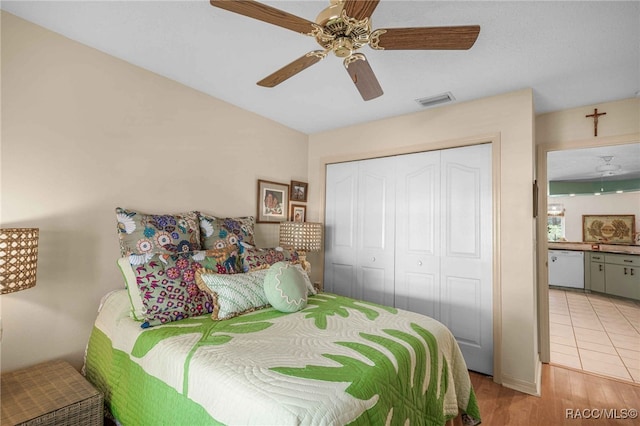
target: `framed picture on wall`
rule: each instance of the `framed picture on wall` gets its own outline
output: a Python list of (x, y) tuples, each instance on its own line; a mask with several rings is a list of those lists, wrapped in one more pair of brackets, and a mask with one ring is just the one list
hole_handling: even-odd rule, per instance
[(287, 220), (287, 207), (289, 203), (289, 185), (280, 183), (262, 180), (258, 180), (257, 219), (257, 223), (278, 223)]
[(289, 220), (295, 222), (305, 222), (306, 220), (306, 207), (305, 205), (295, 204), (292, 203), (290, 207), (290, 215)]
[(633, 243), (635, 230), (635, 215), (632, 214), (628, 215), (583, 215), (583, 242), (589, 242), (614, 243)]
[(308, 183), (297, 181), (291, 181), (291, 190), (290, 197), (291, 201), (307, 202)]

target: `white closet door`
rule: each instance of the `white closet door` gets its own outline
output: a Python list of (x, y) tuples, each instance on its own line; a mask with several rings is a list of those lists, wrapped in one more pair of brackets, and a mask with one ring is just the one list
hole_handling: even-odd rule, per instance
[(441, 264), (441, 310), (439, 319), (451, 330), (460, 346), (469, 369), (489, 374), (493, 372), (492, 259), (492, 185), (491, 144), (480, 145), (441, 151), (442, 180), (441, 184), (442, 192), (441, 242), (442, 246)]
[(396, 255), (395, 278), (395, 307), (423, 314), (437, 319), (440, 315), (440, 185), (440, 151), (432, 151), (398, 157), (396, 188)]
[(325, 288), (331, 292), (425, 314), (441, 321), (452, 331), (460, 346), (470, 369), (488, 374), (493, 372), (492, 271), (492, 217), (491, 144), (331, 165), (327, 167), (326, 197)]
[(395, 219), (395, 157), (368, 160), (359, 162), (357, 231), (358, 239), (357, 261), (358, 269), (358, 291), (357, 298), (393, 307), (394, 301)]
[(356, 281), (357, 245), (356, 231), (357, 227), (358, 171), (358, 162), (349, 162), (328, 165), (326, 170), (325, 247), (324, 289), (329, 292), (355, 298), (359, 297)]

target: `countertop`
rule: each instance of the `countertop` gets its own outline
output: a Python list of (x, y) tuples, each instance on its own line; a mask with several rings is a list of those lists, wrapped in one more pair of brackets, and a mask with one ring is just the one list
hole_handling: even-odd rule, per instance
[(572, 250), (590, 252), (603, 252), (616, 253), (640, 255), (640, 245), (612, 244), (596, 243), (574, 242), (548, 242), (548, 249), (567, 250)]

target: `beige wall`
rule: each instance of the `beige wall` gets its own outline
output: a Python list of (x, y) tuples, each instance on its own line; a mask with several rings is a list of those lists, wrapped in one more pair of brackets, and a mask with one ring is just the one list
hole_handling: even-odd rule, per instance
[[(619, 138), (625, 135), (637, 135), (640, 130), (640, 98), (631, 98), (623, 100), (603, 103), (538, 115), (536, 119), (535, 129), (536, 133), (536, 144), (548, 146), (554, 150), (578, 147), (595, 146), (615, 144), (615, 138)], [(600, 113), (606, 112), (606, 116), (600, 116), (598, 124), (598, 137), (594, 137), (593, 119), (584, 117), (593, 113), (596, 107)]]
[(497, 158), (494, 170), (497, 210), (495, 247), (498, 253), (494, 275), (497, 285), (498, 300), (494, 304), (503, 317), (498, 319), (497, 339), (503, 349), (497, 355), (501, 361), (496, 370), (500, 372), (503, 384), (530, 393), (539, 392), (539, 367), (537, 343), (536, 291), (535, 280), (535, 241), (532, 194), (534, 170), (533, 110), (531, 90), (523, 90), (500, 96), (428, 110), (421, 112), (313, 135), (310, 136), (309, 153), (310, 217), (322, 218), (323, 204), (324, 167), (326, 163), (449, 147), (493, 140)]
[[(39, 227), (41, 231), (37, 287), (22, 292), (2, 296), (2, 370), (10, 370), (54, 358), (65, 358), (79, 368), (101, 296), (111, 290), (124, 286), (115, 263), (119, 255), (114, 208), (120, 206), (156, 213), (197, 209), (217, 215), (256, 215), (257, 178), (287, 183), (292, 179), (306, 181), (308, 136), (77, 43), (3, 12), (2, 17), (2, 227)], [(277, 225), (259, 225), (258, 241), (264, 245), (273, 244)]]

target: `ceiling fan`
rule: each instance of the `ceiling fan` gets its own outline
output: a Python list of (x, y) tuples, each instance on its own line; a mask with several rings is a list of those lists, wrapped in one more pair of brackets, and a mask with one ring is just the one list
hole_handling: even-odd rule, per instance
[(613, 156), (599, 156), (604, 162), (604, 164), (600, 165), (595, 170), (602, 175), (601, 176), (605, 177), (618, 175), (623, 173), (621, 169), (623, 168), (620, 165), (612, 164), (611, 163)]
[(344, 58), (344, 66), (365, 102), (383, 95), (382, 89), (364, 54), (356, 52), (363, 46), (367, 45), (376, 50), (463, 50), (470, 49), (477, 39), (480, 29), (479, 25), (459, 26), (371, 29), (371, 16), (380, 0), (330, 0), (330, 6), (323, 10), (313, 22), (259, 2), (252, 0), (209, 0), (212, 6), (285, 28), (315, 38), (323, 50), (314, 50), (297, 59), (256, 83), (264, 87), (274, 87), (326, 57), (329, 52), (333, 52), (337, 57)]

